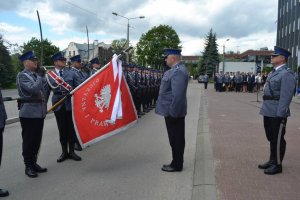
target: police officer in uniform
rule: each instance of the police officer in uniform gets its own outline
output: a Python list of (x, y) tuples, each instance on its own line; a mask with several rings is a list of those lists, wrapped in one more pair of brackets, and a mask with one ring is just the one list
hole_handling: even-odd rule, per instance
[(286, 142), (284, 138), (287, 119), (290, 114), (289, 106), (291, 102), (293, 96), (295, 84), (296, 82), (294, 74), (288, 67), (286, 63), (291, 53), (285, 49), (275, 46), (274, 51), (271, 58), (271, 62), (273, 66), (273, 71), (269, 75), (266, 81), (263, 94), (263, 103), (260, 112), (260, 114), (264, 116), (264, 125), (266, 136), (270, 144), (270, 155), (269, 159), (266, 163), (258, 165), (259, 169), (264, 169), (264, 173), (268, 175), (273, 175), (282, 172), (282, 161), (284, 157), (285, 153), (286, 146)]
[[(70, 58), (72, 66), (71, 69), (73, 71), (77, 74), (80, 79), (80, 83), (84, 82), (90, 76), (90, 72), (88, 72), (86, 66), (84, 69), (86, 70), (83, 70), (83, 67), (81, 63), (81, 59), (80, 55), (77, 55)], [(80, 151), (82, 151), (82, 149), (76, 136), (75, 141), (75, 150)]]
[[(4, 106), (2, 94), (1, 89), (0, 90), (0, 166), (1, 164), (2, 157), (3, 141), (3, 133), (5, 125), (5, 124), (7, 117), (6, 111)], [(1, 189), (0, 190), (0, 197), (5, 197), (9, 195), (9, 192), (7, 190)]]
[(95, 59), (90, 60), (90, 63), (92, 67), (91, 74), (92, 75), (96, 73), (100, 68), (100, 63), (98, 58), (93, 58)]
[(82, 67), (83, 67), (81, 63), (81, 59), (80, 55), (75, 55), (77, 56), (74, 56), (70, 58), (71, 64), (71, 70), (75, 71), (77, 73), (81, 80), (81, 82), (85, 82), (83, 81), (85, 80), (89, 77), (82, 71)]
[[(58, 106), (54, 111), (58, 127), (59, 132), (59, 136), (62, 149), (62, 153), (57, 160), (59, 163), (64, 161), (69, 158), (76, 161), (80, 161), (82, 159), (74, 151), (74, 146), (77, 139), (72, 118), (71, 98), (70, 100), (69, 96), (65, 101), (65, 102)], [(70, 69), (65, 68), (66, 60), (63, 55), (62, 52), (58, 52), (51, 57), (54, 63), (55, 67), (52, 71), (59, 76), (68, 84), (74, 89), (80, 84), (82, 80), (81, 80), (76, 72)], [(64, 97), (69, 95), (69, 91), (64, 87), (59, 85), (51, 78), (49, 78), (49, 84), (51, 87), (53, 92), (52, 101), (53, 105)]]
[(24, 70), (17, 75), (16, 81), (17, 85), (18, 93), (20, 97), (18, 101), (19, 112), (19, 116), (22, 129), (22, 136), (23, 140), (22, 149), (22, 154), (24, 159), (25, 167), (25, 174), (29, 177), (33, 178), (38, 177), (38, 173), (47, 172), (47, 169), (40, 166), (37, 163), (38, 154), (42, 138), (42, 134), (44, 125), (44, 121), (47, 111), (47, 101), (49, 96), (49, 92), (47, 83), (45, 78), (45, 74), (36, 74), (37, 66), (37, 59), (32, 51), (29, 51), (20, 56), (19, 59), (24, 65)]
[(165, 117), (165, 121), (167, 129), (169, 140), (172, 151), (172, 163), (165, 165), (163, 165), (162, 170), (168, 172), (182, 171), (184, 158), (185, 138), (185, 117), (187, 113), (187, 99), (186, 95), (188, 82), (188, 73), (185, 65), (180, 62), (181, 58), (181, 50), (177, 49), (165, 49), (164, 51), (165, 57), (166, 64), (172, 68), (165, 72), (161, 82), (159, 94), (156, 105), (156, 113)]

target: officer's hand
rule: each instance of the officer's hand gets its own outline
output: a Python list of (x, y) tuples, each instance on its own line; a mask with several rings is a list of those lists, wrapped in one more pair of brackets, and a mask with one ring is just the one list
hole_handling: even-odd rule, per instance
[(46, 70), (43, 68), (38, 68), (37, 74), (38, 72), (39, 76), (44, 77), (46, 73)]

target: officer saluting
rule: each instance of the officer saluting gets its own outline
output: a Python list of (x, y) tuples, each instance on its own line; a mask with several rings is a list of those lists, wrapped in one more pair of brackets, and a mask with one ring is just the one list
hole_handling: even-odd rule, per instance
[(49, 94), (48, 91), (48, 87), (44, 74), (40, 75), (36, 73), (37, 65), (37, 59), (32, 51), (29, 51), (20, 56), (19, 59), (24, 65), (24, 70), (18, 74), (16, 79), (17, 87), (20, 98), (18, 101), (19, 112), (19, 116), (22, 129), (22, 136), (23, 140), (22, 149), (22, 154), (24, 159), (25, 167), (25, 174), (32, 178), (39, 176), (37, 173), (42, 173), (47, 171), (47, 169), (42, 167), (37, 164), (37, 159), (42, 137), (43, 128), (44, 124), (44, 119), (46, 115), (47, 109), (47, 102)]
[(290, 114), (289, 106), (291, 102), (294, 92), (296, 82), (294, 74), (286, 65), (288, 58), (291, 54), (287, 50), (277, 46), (274, 46), (274, 52), (271, 58), (271, 62), (273, 66), (273, 71), (269, 75), (267, 79), (264, 87), (263, 100), (264, 100), (260, 111), (260, 114), (264, 116), (264, 125), (266, 136), (270, 144), (270, 156), (269, 161), (265, 163), (258, 166), (260, 169), (264, 169), (264, 173), (269, 175), (273, 175), (282, 172), (282, 162), (285, 152), (286, 146), (286, 142), (284, 138), (287, 119)]
[[(60, 141), (62, 148), (62, 153), (56, 162), (62, 162), (69, 158), (76, 161), (80, 161), (82, 159), (74, 151), (74, 144), (76, 140), (76, 136), (75, 132), (72, 117), (71, 100), (69, 97), (64, 103), (57, 107), (54, 111), (59, 131)], [(72, 70), (65, 68), (66, 60), (61, 52), (59, 52), (51, 56), (55, 66), (53, 70), (48, 73), (50, 77), (48, 77), (49, 83), (53, 91), (52, 102), (53, 105), (64, 97), (68, 95), (70, 91), (76, 87), (81, 83), (81, 79), (79, 78), (77, 73)], [(67, 150), (69, 146), (69, 151)], [(56, 77), (59, 76), (59, 78)]]
[(168, 172), (182, 171), (183, 165), (183, 161), (185, 142), (185, 117), (187, 113), (187, 99), (186, 94), (188, 82), (188, 75), (186, 67), (180, 63), (181, 55), (181, 50), (175, 49), (165, 49), (164, 51), (165, 57), (166, 64), (172, 68), (165, 72), (161, 82), (159, 94), (156, 105), (156, 113), (165, 117), (165, 121), (167, 129), (170, 145), (171, 146), (173, 159), (171, 163), (167, 165), (163, 165), (162, 170)]

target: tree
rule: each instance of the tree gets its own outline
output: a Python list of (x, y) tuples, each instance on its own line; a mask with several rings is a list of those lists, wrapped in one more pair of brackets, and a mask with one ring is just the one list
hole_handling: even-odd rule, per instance
[(51, 59), (51, 56), (55, 53), (59, 51), (59, 48), (54, 45), (49, 41), (46, 39), (45, 41), (44, 39), (42, 44), (41, 41), (34, 37), (32, 37), (31, 40), (26, 43), (24, 43), (22, 47), (23, 49), (22, 53), (24, 53), (31, 50), (34, 51), (36, 56), (40, 59), (41, 55), (41, 51), (42, 45), (43, 44), (43, 63), (40, 64), (47, 66), (53, 65), (53, 63)]
[(124, 51), (126, 47), (126, 44), (127, 40), (125, 39), (122, 39), (118, 40), (113, 40), (111, 45), (113, 53), (117, 54), (117, 55), (121, 53), (122, 53), (123, 49)]
[(181, 48), (181, 46), (179, 46), (180, 42), (179, 38), (176, 32), (171, 26), (165, 25), (159, 25), (158, 27), (154, 27), (147, 32), (146, 34), (142, 34), (142, 35), (137, 45), (136, 52), (138, 64), (146, 66), (149, 65), (155, 68), (160, 68), (162, 67), (164, 62), (162, 57), (164, 48)]
[(2, 35), (0, 35), (0, 75), (0, 87), (1, 87), (5, 88), (10, 86), (13, 83), (15, 83), (15, 73), (13, 67), (11, 63), (11, 60), (8, 49), (7, 48), (4, 44), (4, 43)]
[(210, 31), (207, 35), (205, 41), (205, 47), (202, 58), (199, 63), (199, 74), (205, 73), (210, 74), (214, 74), (212, 73), (216, 72), (216, 68), (219, 64), (220, 60), (218, 50), (218, 46), (216, 40), (216, 32), (215, 34), (211, 28)]
[[(122, 39), (118, 40), (113, 40), (111, 45), (113, 53), (118, 55), (119, 54), (120, 54), (127, 48), (126, 43), (127, 45), (127, 40), (125, 39)], [(133, 57), (133, 52), (135, 51), (131, 50), (129, 52), (129, 62), (135, 59)], [(125, 60), (125, 56), (120, 59)]]

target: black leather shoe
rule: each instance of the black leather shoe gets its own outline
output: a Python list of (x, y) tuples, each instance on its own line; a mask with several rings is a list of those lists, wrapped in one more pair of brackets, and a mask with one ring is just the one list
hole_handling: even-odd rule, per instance
[(270, 160), (268, 161), (267, 162), (263, 164), (259, 164), (258, 167), (260, 169), (266, 169), (270, 167), (271, 165), (276, 164), (274, 161)]
[(7, 190), (1, 189), (0, 190), (0, 197), (4, 197), (9, 196), (9, 192)]
[(25, 173), (28, 177), (33, 178), (39, 177), (38, 176), (38, 175), (36, 171), (31, 167), (26, 167), (25, 169)]
[(82, 147), (77, 143), (74, 144), (74, 149), (77, 151), (82, 151)]
[(268, 168), (264, 170), (264, 173), (268, 175), (274, 175), (280, 173), (282, 173), (282, 165), (274, 165), (276, 164), (272, 165)]
[(57, 162), (60, 162), (58, 163), (65, 161), (67, 159), (68, 159), (69, 156), (68, 153), (63, 152), (57, 160)]
[(42, 173), (47, 172), (47, 168), (44, 168), (39, 165), (36, 163), (34, 164), (32, 165), (34, 166), (32, 166), (34, 170), (38, 173)]
[(69, 158), (76, 161), (81, 161), (82, 160), (81, 157), (80, 157), (74, 152), (70, 152), (69, 154)]
[(162, 171), (169, 172), (178, 172), (182, 171), (182, 168), (176, 168), (170, 165), (164, 165), (161, 169)]

